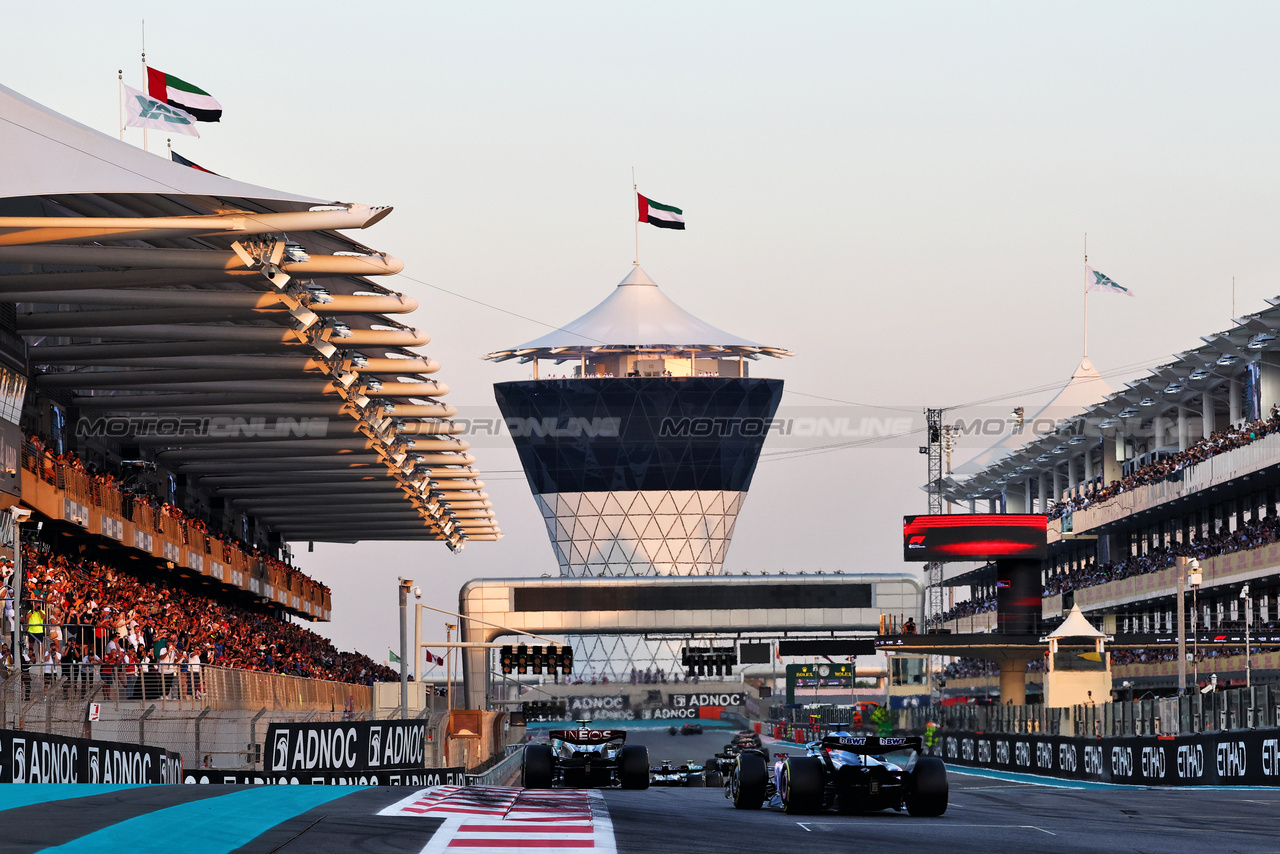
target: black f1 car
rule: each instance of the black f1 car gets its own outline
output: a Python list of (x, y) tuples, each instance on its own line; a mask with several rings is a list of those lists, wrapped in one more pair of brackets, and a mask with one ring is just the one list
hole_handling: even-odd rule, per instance
[(704, 766), (698, 765), (691, 760), (681, 764), (674, 764), (669, 760), (664, 760), (661, 764), (650, 769), (650, 785), (657, 786), (664, 786), (707, 787), (707, 780)]
[[(832, 808), (847, 814), (887, 809), (906, 810), (911, 816), (940, 816), (947, 810), (949, 790), (945, 766), (941, 759), (923, 755), (921, 737), (864, 737), (838, 732), (807, 745), (807, 756), (777, 755), (772, 776), (761, 751), (742, 751), (737, 758), (725, 791), (737, 809), (757, 809), (776, 796), (786, 813), (804, 814)], [(911, 756), (903, 765), (888, 761), (883, 754), (911, 750)]]
[(640, 745), (625, 745), (626, 734), (625, 730), (600, 730), (588, 728), (589, 721), (581, 721), (581, 728), (574, 730), (551, 730), (548, 744), (530, 744), (525, 746), (522, 757), (521, 784), (527, 788), (543, 789), (555, 787), (590, 788), (617, 786), (627, 789), (647, 789), (650, 781), (650, 768), (647, 748)]

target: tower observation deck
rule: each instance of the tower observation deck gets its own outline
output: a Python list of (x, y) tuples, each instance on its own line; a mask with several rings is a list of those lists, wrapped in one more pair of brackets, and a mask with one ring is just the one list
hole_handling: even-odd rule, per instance
[(793, 356), (790, 351), (753, 342), (715, 328), (675, 305), (637, 265), (606, 299), (583, 316), (546, 335), (511, 349), (489, 353), (486, 360), (533, 363), (534, 379), (495, 384), (496, 400), (512, 433), (526, 475), (546, 525), (563, 576), (720, 575), (733, 530), (784, 386), (781, 380), (750, 377), (750, 365), (761, 358)]

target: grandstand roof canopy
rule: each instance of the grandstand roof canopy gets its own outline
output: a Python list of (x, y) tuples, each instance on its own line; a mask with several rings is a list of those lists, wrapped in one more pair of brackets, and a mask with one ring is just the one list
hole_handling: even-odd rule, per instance
[(171, 162), (88, 128), (0, 86), (0, 144), (8, 167), (0, 172), (0, 300), (14, 304), (34, 388), (84, 420), (70, 429), (104, 430), (100, 415), (130, 426), (121, 443), (266, 524), (286, 540), (328, 541), (438, 539), (457, 550), (466, 539), (496, 539), (500, 534), (467, 443), (455, 437), (454, 408), (443, 401), (450, 388), (434, 377), (441, 365), (413, 348), (429, 343), (429, 335), (397, 319), (417, 308), (417, 302), (376, 281), (401, 271), (402, 263), (339, 232), (376, 225), (392, 208), (322, 200), (247, 184)]
[[(1230, 329), (1201, 337), (1202, 345), (1176, 354), (1172, 360), (1151, 369), (1149, 375), (1125, 384), (1125, 388), (1104, 394), (1090, 404), (1080, 403), (1074, 410), (1062, 401), (1074, 387), (1091, 395), (1105, 387), (1096, 369), (1089, 385), (1080, 385), (1080, 369), (1057, 398), (1040, 413), (1027, 419), (1025, 433), (1009, 436), (975, 460), (976, 464), (962, 466), (944, 480), (944, 496), (954, 502), (997, 497), (1014, 484), (1051, 474), (1059, 464), (1095, 445), (1101, 438), (1134, 437), (1141, 439), (1143, 453), (1177, 451), (1176, 429), (1167, 429), (1181, 410), (1199, 420), (1205, 411), (1213, 412), (1216, 424), (1245, 415), (1232, 410), (1242, 402), (1251, 381), (1256, 381), (1261, 365), (1280, 366), (1280, 297), (1267, 299), (1268, 309), (1237, 319)], [(1165, 429), (1157, 431), (1153, 420), (1160, 418)]]
[(613, 352), (651, 352), (656, 355), (720, 357), (739, 356), (755, 360), (760, 356), (783, 357), (793, 355), (792, 351), (760, 344), (717, 329), (684, 310), (663, 293), (643, 269), (636, 265), (607, 298), (586, 314), (543, 336), (510, 349), (487, 354), (484, 358), (492, 361), (550, 359), (563, 361)]

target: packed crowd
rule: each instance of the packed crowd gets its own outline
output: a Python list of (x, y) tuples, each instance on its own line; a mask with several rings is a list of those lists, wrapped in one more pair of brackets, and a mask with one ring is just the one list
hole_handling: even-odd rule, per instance
[[(23, 547), (24, 575), (22, 627), (24, 631), (23, 661), (27, 664), (56, 666), (68, 660), (100, 667), (104, 682), (126, 689), (128, 675), (184, 666), (183, 673), (206, 664), (357, 684), (398, 680), (398, 673), (357, 652), (341, 653), (327, 640), (301, 626), (280, 621), (268, 615), (155, 581), (143, 579), (108, 565), (27, 545)], [(12, 578), (6, 575), (4, 619), (11, 637), (14, 616), (9, 588)]]
[(1141, 486), (1161, 481), (1179, 472), (1188, 466), (1196, 464), (1217, 455), (1246, 445), (1272, 433), (1280, 432), (1280, 407), (1273, 406), (1268, 419), (1243, 423), (1215, 432), (1191, 445), (1187, 449), (1160, 458), (1138, 468), (1123, 478), (1104, 485), (1098, 485), (1079, 496), (1073, 496), (1052, 506), (1047, 515), (1052, 520), (1072, 511), (1080, 510)]
[(994, 610), (996, 606), (996, 600), (993, 596), (985, 598), (972, 598), (959, 603), (942, 614), (941, 619), (943, 623), (953, 620), (959, 619)]
[[(984, 659), (970, 658), (956, 658), (944, 668), (943, 676), (947, 679), (959, 679), (989, 677), (999, 676), (1000, 670), (996, 662)], [(1042, 672), (1044, 668), (1044, 659), (1038, 659), (1030, 662), (1026, 669), (1031, 672)]]
[(1206, 538), (1197, 538), (1185, 544), (1177, 544), (1099, 566), (1088, 565), (1052, 576), (1046, 580), (1044, 592), (1049, 595), (1092, 586), (1157, 571), (1171, 566), (1177, 557), (1201, 559), (1264, 546), (1280, 540), (1280, 517), (1269, 515), (1244, 524), (1235, 531), (1224, 529)]
[[(135, 489), (126, 489), (125, 480), (108, 471), (86, 463), (74, 452), (57, 453), (38, 435), (27, 436), (28, 450), (36, 461), (38, 475), (51, 482), (55, 481), (54, 475), (59, 467), (65, 467), (84, 474), (90, 478), (99, 489), (121, 492), (124, 503), (129, 506), (144, 504), (161, 517), (174, 518), (181, 526), (208, 535), (209, 527), (205, 520), (154, 494)], [(222, 560), (229, 560), (233, 542), (248, 555), (295, 581), (308, 580), (328, 593), (328, 587), (310, 578), (287, 562), (279, 559), (248, 542), (229, 528), (215, 535), (224, 542)]]

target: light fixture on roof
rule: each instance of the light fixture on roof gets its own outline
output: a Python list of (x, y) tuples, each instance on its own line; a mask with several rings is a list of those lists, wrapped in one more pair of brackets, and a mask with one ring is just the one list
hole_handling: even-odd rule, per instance
[(1174, 394), (1182, 392), (1184, 390), (1184, 386), (1177, 382), (1171, 382), (1163, 391), (1164, 394)]
[[(1207, 378), (1210, 374), (1208, 370), (1203, 368), (1201, 368), (1194, 371), (1189, 375), (1188, 379), (1192, 381), (1198, 381)], [(1250, 347), (1254, 346), (1251, 342)]]
[(1052, 450), (1052, 454), (1061, 454), (1066, 452), (1067, 448), (1064, 446), (1058, 446)]
[(308, 282), (305, 287), (313, 302), (324, 304), (332, 303), (333, 299), (331, 293), (325, 288), (312, 282)]
[(1275, 340), (1275, 334), (1268, 332), (1261, 332), (1249, 340), (1248, 347), (1251, 349), (1263, 349), (1271, 342)]
[(1233, 365), (1240, 361), (1240, 357), (1234, 354), (1223, 354), (1216, 362), (1217, 365), (1224, 366), (1228, 366)]
[(1082, 443), (1086, 441), (1084, 436), (1075, 436), (1068, 440), (1067, 444), (1072, 445), (1077, 445)]
[(1129, 418), (1138, 414), (1138, 410), (1134, 407), (1127, 407), (1119, 413), (1118, 418)]
[(1118, 419), (1109, 417), (1105, 419), (1099, 423), (1099, 427), (1103, 428), (1107, 428), (1112, 427), (1118, 424)]
[(330, 322), (329, 326), (334, 336), (341, 338), (346, 338), (351, 337), (352, 332), (349, 326), (345, 323), (340, 321), (335, 320)]
[(1036, 462), (1041, 462), (1048, 461), (1052, 457), (1048, 454), (1043, 454), (1038, 457), (1034, 458)]
[(366, 389), (370, 391), (379, 391), (382, 387), (382, 382), (375, 378), (368, 378), (365, 382)]
[(1148, 406), (1152, 406), (1156, 404), (1156, 402), (1153, 398), (1149, 397), (1145, 397), (1140, 401), (1139, 405), (1144, 407)]

